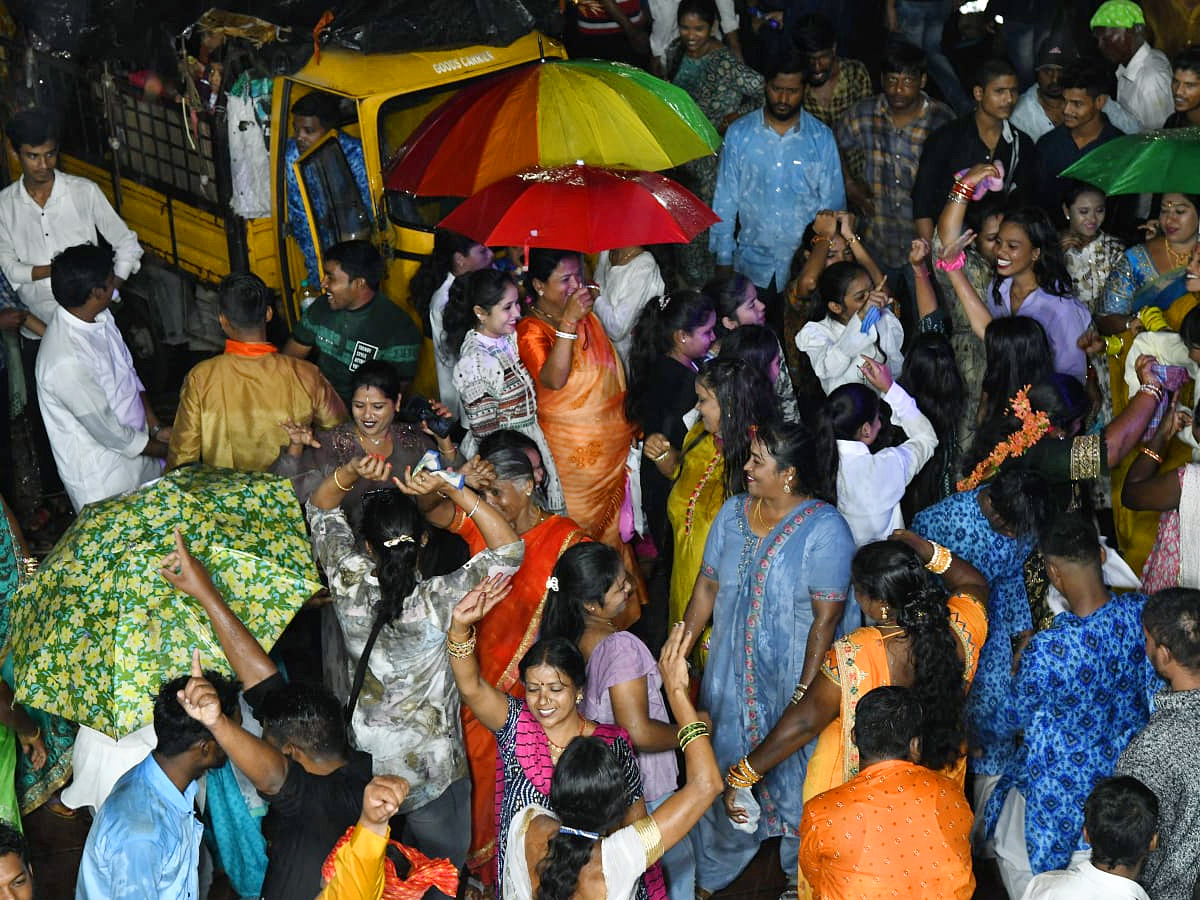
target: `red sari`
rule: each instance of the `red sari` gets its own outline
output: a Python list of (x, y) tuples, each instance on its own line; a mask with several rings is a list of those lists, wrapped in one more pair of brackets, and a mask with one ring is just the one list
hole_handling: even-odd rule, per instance
[[(576, 544), (589, 539), (583, 529), (572, 520), (561, 516), (551, 516), (521, 535), (526, 544), (524, 560), (513, 580), (512, 593), (476, 625), (477, 656), (482, 677), (501, 691), (519, 698), (523, 696), (523, 686), (518, 677), (519, 661), (536, 639), (547, 592), (546, 583), (562, 553)], [(494, 879), (495, 869), (497, 748), (494, 734), (477, 721), (465, 704), (462, 708), (464, 740), (472, 782), (472, 837), (468, 858), (468, 869), (486, 884)], [(487, 547), (473, 522), (459, 509), (450, 528), (466, 541), (473, 556)]]

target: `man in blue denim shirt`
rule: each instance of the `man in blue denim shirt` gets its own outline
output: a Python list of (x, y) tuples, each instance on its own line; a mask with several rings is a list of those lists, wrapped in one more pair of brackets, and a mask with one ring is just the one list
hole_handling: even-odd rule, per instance
[(846, 202), (837, 145), (830, 129), (803, 110), (806, 68), (802, 57), (797, 55), (766, 71), (765, 106), (733, 122), (727, 130), (721, 152), (713, 208), (722, 221), (710, 227), (710, 248), (716, 256), (718, 270), (734, 269), (753, 280), (772, 317), (779, 318), (778, 303), (770, 303), (787, 284), (791, 262), (805, 229), (820, 209), (843, 210)]
[[(158, 745), (144, 761), (122, 776), (100, 809), (86, 839), (74, 900), (199, 900), (198, 883), (199, 849), (203, 828), (194, 807), (199, 776), (226, 763), (227, 756), (208, 729), (188, 716), (177, 697), (189, 680), (186, 675), (163, 684), (154, 703), (154, 724)], [(215, 672), (203, 673), (217, 690), (224, 714), (240, 718), (237, 683)]]

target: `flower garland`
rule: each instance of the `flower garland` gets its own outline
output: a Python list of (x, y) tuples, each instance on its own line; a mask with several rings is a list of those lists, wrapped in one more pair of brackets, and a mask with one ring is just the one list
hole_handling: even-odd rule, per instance
[(1050, 420), (1044, 411), (1033, 412), (1026, 394), (1030, 386), (1026, 385), (1012, 398), (1010, 410), (1021, 422), (1021, 428), (996, 446), (988, 456), (979, 463), (968, 477), (957, 482), (957, 490), (962, 491), (971, 490), (994, 476), (1007, 459), (1020, 457), (1040, 440), (1050, 428)]

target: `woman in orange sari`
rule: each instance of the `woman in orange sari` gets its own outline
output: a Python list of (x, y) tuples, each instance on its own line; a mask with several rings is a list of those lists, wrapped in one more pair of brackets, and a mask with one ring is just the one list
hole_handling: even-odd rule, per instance
[[(857, 601), (869, 620), (875, 621), (834, 642), (818, 677), (809, 685), (799, 685), (787, 710), (762, 743), (729, 770), (724, 802), (727, 814), (735, 822), (747, 822), (754, 799), (749, 788), (766, 773), (816, 737), (816, 748), (808, 764), (802, 796), (805, 801), (854, 777), (859, 771), (858, 751), (852, 739), (857, 702), (873, 688), (890, 685), (911, 686), (926, 712), (921, 731), (921, 765), (944, 773), (962, 784), (966, 776), (963, 707), (987, 630), (987, 582), (977, 570), (945, 549), (910, 532), (896, 531), (891, 540), (866, 544), (854, 556), (851, 575)], [(812, 896), (802, 877), (798, 889), (800, 897)], [(946, 588), (928, 573), (942, 574)]]
[[(589, 539), (581, 527), (571, 519), (546, 512), (544, 499), (535, 485), (534, 465), (525, 451), (509, 447), (492, 450), (482, 461), (488, 465), (480, 468), (480, 494), (488, 504), (496, 508), (525, 542), (525, 555), (506, 599), (475, 626), (481, 676), (500, 691), (520, 698), (524, 687), (518, 676), (518, 663), (537, 637), (548, 590), (547, 583), (561, 554), (576, 544)], [(497, 745), (494, 734), (479, 723), (465, 704), (462, 709), (465, 746), (472, 783), (472, 838), (467, 860), (470, 873), (486, 885), (492, 881), (495, 869)], [(425, 514), (432, 524), (456, 533), (467, 543), (472, 555), (487, 547), (481, 534), (467, 514), (449, 501), (443, 501)]]
[(617, 549), (633, 581), (637, 603), (630, 603), (631, 617), (620, 624), (626, 627), (638, 618), (646, 597), (639, 566), (630, 546), (621, 536), (620, 519), (627, 488), (626, 464), (635, 430), (625, 417), (625, 381), (622, 366), (600, 320), (590, 311), (596, 296), (584, 281), (583, 259), (575, 252), (532, 248), (525, 283), (533, 302), (517, 326), (518, 354), (534, 379), (539, 422), (560, 475), (567, 514), (578, 522), (591, 537)]

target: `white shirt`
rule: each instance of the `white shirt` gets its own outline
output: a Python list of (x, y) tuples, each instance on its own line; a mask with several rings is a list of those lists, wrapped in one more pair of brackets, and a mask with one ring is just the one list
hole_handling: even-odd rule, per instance
[(449, 273), (441, 285), (431, 297), (429, 313), (430, 321), (430, 336), (433, 343), (440, 401), (449, 409), (455, 418), (462, 418), (462, 411), (458, 391), (453, 378), (453, 373), (458, 357), (458, 348), (450, 350), (443, 346), (444, 336), (444, 314), (449, 298), (449, 290), (456, 277), (453, 273)]
[(135, 488), (162, 473), (162, 461), (140, 455), (150, 438), (140, 394), (145, 389), (133, 368), (132, 359), (109, 310), (102, 311), (91, 324), (63, 309), (49, 322), (36, 361), (36, 382), (42, 414), (61, 479), (76, 512), (89, 503)]
[(1117, 100), (1137, 118), (1143, 131), (1161, 128), (1174, 110), (1172, 87), (1173, 72), (1171, 63), (1163, 52), (1144, 42), (1131, 59), (1128, 65), (1120, 65), (1117, 69)]
[[(58, 171), (55, 176), (50, 196), (44, 207), (38, 206), (19, 179), (0, 192), (0, 269), (33, 314), (47, 326), (59, 309), (52, 292), (50, 277), (33, 281), (32, 270), (35, 266), (48, 265), (57, 254), (70, 247), (82, 244), (97, 245), (97, 230), (114, 249), (114, 274), (122, 280), (138, 270), (143, 252), (136, 235), (116, 213), (98, 186), (93, 181)], [(22, 334), (29, 338), (38, 338), (33, 332), (23, 329)]]
[[(1026, 134), (1035, 142), (1055, 127), (1037, 98), (1037, 85), (1035, 84), (1023, 93), (1009, 119), (1010, 124)], [(1135, 133), (1141, 130), (1140, 122), (1115, 99), (1108, 97), (1101, 111), (1111, 124), (1126, 134)]]
[(893, 384), (883, 398), (892, 409), (892, 421), (906, 432), (908, 439), (900, 446), (883, 449), (873, 455), (866, 443), (856, 440), (838, 440), (837, 506), (849, 526), (857, 546), (886, 538), (896, 529), (905, 527), (899, 505), (908, 484), (931, 458), (938, 445), (937, 436), (929, 420), (921, 413), (912, 397), (898, 384)]
[(1020, 900), (1150, 900), (1149, 895), (1136, 881), (1099, 870), (1089, 862), (1083, 861), (1075, 868), (1045, 872), (1033, 877)]
[[(881, 349), (887, 355), (886, 364), (894, 377), (899, 377), (903, 362), (901, 347), (903, 340), (903, 329), (898, 319), (886, 309), (877, 323), (864, 334), (861, 330), (861, 320), (856, 316), (852, 316), (848, 327), (828, 316), (821, 320), (805, 324), (794, 340), (799, 350), (807, 354), (826, 395), (844, 383), (868, 383), (860, 371), (861, 357), (868, 356), (882, 363)], [(876, 337), (881, 345), (876, 348)]]
[(655, 258), (649, 251), (643, 251), (621, 266), (612, 266), (609, 252), (599, 253), (593, 274), (602, 291), (593, 306), (593, 310), (603, 325), (620, 358), (627, 368), (634, 324), (648, 301), (665, 293), (665, 285)]

